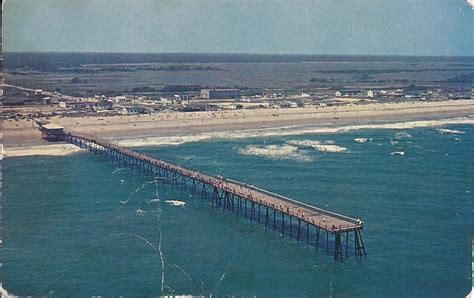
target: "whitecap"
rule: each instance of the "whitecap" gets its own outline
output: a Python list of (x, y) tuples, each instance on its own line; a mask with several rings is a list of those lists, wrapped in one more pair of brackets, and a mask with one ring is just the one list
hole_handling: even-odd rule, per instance
[(412, 135), (410, 133), (403, 131), (399, 132), (398, 131), (395, 135), (395, 139), (401, 139), (412, 138)]
[(160, 202), (160, 199), (152, 199), (147, 202), (149, 203), (155, 203)]
[(316, 140), (290, 140), (286, 142), (288, 144), (303, 147), (312, 147), (315, 145), (332, 145), (336, 144), (336, 142), (332, 140), (314, 141)]
[(404, 156), (405, 154), (405, 152), (401, 151), (397, 151), (389, 153), (392, 155), (397, 155)]
[(311, 159), (307, 156), (303, 154), (298, 152), (298, 148), (295, 146), (293, 146), (286, 144), (282, 145), (272, 145), (262, 146), (250, 145), (245, 147), (238, 150), (240, 154), (247, 155), (262, 156), (277, 159), (293, 159), (301, 161), (310, 161)]
[(446, 134), (464, 134), (465, 132), (463, 131), (451, 129), (438, 128), (437, 130), (439, 133)]
[(186, 203), (182, 201), (174, 200), (166, 200), (165, 202), (171, 205), (172, 206), (184, 206)]
[(347, 148), (341, 146), (335, 145), (314, 145), (313, 147), (317, 150), (321, 152), (338, 153), (346, 152), (347, 150)]
[(162, 146), (175, 145), (175, 146), (190, 142), (196, 142), (205, 140), (209, 139), (214, 135), (207, 133), (201, 133), (203, 134), (194, 135), (158, 137), (144, 137), (133, 139), (122, 140), (117, 143), (122, 146), (131, 147), (154, 146)]
[(356, 142), (360, 143), (364, 143), (370, 140), (371, 142), (372, 140), (372, 138), (354, 138), (353, 140)]
[(141, 209), (137, 209), (136, 211), (137, 215), (144, 215), (145, 211), (144, 211)]
[(445, 125), (463, 124), (474, 125), (474, 119), (471, 117), (459, 117), (455, 118), (450, 118), (435, 120), (421, 120), (400, 122), (376, 124), (366, 124), (330, 127), (299, 125), (280, 127), (263, 128), (242, 130), (214, 132), (208, 133), (202, 133), (190, 135), (170, 136), (156, 137), (140, 136), (130, 139), (123, 139), (118, 141), (118, 145), (133, 147), (169, 145), (178, 145), (189, 142), (194, 142), (212, 139), (238, 139), (258, 137), (291, 136), (310, 134), (324, 134), (345, 132), (357, 130), (376, 129), (395, 129), (399, 130), (426, 127), (433, 127)]
[(322, 152), (339, 153), (348, 151), (347, 150), (347, 148), (341, 146), (335, 145), (335, 142), (331, 140), (323, 141), (301, 140), (291, 140), (287, 142), (288, 144), (303, 147), (310, 147), (319, 151)]

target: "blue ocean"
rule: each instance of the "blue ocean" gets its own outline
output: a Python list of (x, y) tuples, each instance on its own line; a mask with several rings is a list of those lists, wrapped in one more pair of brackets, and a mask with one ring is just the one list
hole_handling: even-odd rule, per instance
[(399, 296), (462, 297), (471, 290), (471, 259), (474, 125), (448, 125), (441, 130), (432, 127), (401, 130), (371, 129), (340, 133), (239, 139), (216, 139), (170, 146), (136, 148), (142, 151), (180, 164), (245, 182), (332, 211), (364, 220), (363, 236), (367, 258), (350, 257), (335, 262), (331, 252), (316, 251), (313, 247), (243, 218), (211, 208), (210, 202), (201, 202), (200, 198), (121, 167), (99, 155), (80, 153), (68, 156), (40, 156), (8, 158), (3, 161), (3, 220), (2, 281), (4, 288), (16, 295), (77, 296), (106, 295), (137, 295), (141, 296), (176, 295), (300, 296), (304, 297), (337, 296), (365, 297)]

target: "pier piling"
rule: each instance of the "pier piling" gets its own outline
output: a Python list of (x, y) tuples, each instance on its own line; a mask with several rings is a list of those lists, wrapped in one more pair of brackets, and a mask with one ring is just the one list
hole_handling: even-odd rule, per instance
[[(334, 235), (334, 261), (342, 260), (343, 252), (342, 236), (345, 237), (345, 258), (349, 256), (349, 243), (350, 233), (353, 232), (354, 238), (354, 255), (358, 257), (367, 256), (361, 232), (363, 228), (363, 222), (340, 214), (321, 209), (305, 203), (301, 202), (237, 181), (203, 173), (199, 171), (187, 168), (141, 153), (119, 146), (100, 138), (79, 133), (66, 132), (63, 137), (67, 142), (87, 150), (92, 153), (101, 155), (110, 160), (124, 166), (155, 179), (161, 179), (163, 185), (170, 184), (172, 188), (180, 186), (180, 191), (191, 191), (191, 195), (197, 194), (199, 185), (201, 190), (200, 198), (202, 202), (207, 201), (207, 192), (212, 193), (211, 206), (217, 208), (222, 207), (222, 212), (235, 212), (237, 219), (243, 213), (244, 218), (248, 218), (248, 206), (246, 202), (250, 202), (250, 221), (254, 222), (254, 215), (257, 223), (261, 223), (262, 209), (264, 207), (264, 228), (271, 227), (277, 231), (277, 212), (281, 217), (281, 224), (280, 228), (281, 236), (285, 237), (285, 214), (288, 218), (289, 238), (295, 237), (298, 243), (301, 238), (301, 225), (306, 223), (306, 243), (314, 244), (316, 253), (320, 245), (321, 229), (326, 232), (326, 239), (325, 250), (329, 251), (330, 242), (329, 235)], [(293, 218), (296, 226), (296, 235), (293, 235)], [(273, 224), (270, 223), (270, 215), (273, 211)], [(313, 226), (316, 234), (309, 233)], [(191, 188), (188, 190), (188, 181)]]

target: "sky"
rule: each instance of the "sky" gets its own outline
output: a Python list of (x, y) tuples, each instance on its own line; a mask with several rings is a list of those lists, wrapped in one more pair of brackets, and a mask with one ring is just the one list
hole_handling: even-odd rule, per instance
[(473, 55), (473, 28), (474, 0), (236, 0), (78, 0), (71, 1), (56, 0), (5, 0), (3, 15), (3, 33), (4, 51), (112, 52), (197, 53), (322, 54), (337, 55), (347, 54), (368, 55)]

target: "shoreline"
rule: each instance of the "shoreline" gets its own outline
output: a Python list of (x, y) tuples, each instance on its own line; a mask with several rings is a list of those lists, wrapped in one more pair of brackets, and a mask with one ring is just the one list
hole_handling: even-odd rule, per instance
[(61, 118), (57, 120), (58, 124), (70, 129), (105, 137), (129, 139), (132, 134), (136, 138), (140, 137), (171, 136), (261, 129), (265, 129), (298, 126), (328, 126), (335, 127), (343, 125), (371, 124), (375, 122), (429, 120), (474, 115), (474, 100), (450, 101), (439, 102), (409, 102), (387, 103), (375, 103), (363, 105), (351, 105), (332, 107), (311, 107), (288, 109), (268, 109), (196, 112), (188, 113), (179, 112), (132, 116), (115, 116), (108, 118)]
[[(460, 117), (440, 118), (425, 120), (393, 121), (388, 120), (382, 121), (367, 121), (366, 123), (333, 125), (329, 123), (316, 125), (295, 125), (275, 127), (220, 131), (195, 133), (191, 132), (177, 134), (156, 136), (142, 135), (131, 137), (118, 136), (120, 137), (105, 136), (103, 137), (117, 143), (122, 146), (131, 147), (166, 146), (179, 145), (192, 142), (196, 142), (210, 140), (239, 139), (265, 137), (296, 136), (308, 134), (322, 134), (341, 133), (359, 130), (386, 129), (399, 129), (397, 130), (420, 128), (437, 128), (448, 125), (457, 125), (461, 124), (470, 125), (474, 125), (474, 115), (469, 115)], [(37, 156), (65, 156), (85, 151), (73, 145), (61, 142), (59, 143), (53, 143), (11, 146), (4, 147), (4, 158), (14, 157)]]
[(326, 125), (301, 125), (285, 126), (266, 128), (260, 128), (244, 130), (211, 132), (212, 133), (188, 134), (161, 136), (154, 137), (144, 136), (140, 136), (132, 138), (108, 138), (122, 146), (133, 147), (179, 145), (186, 143), (215, 139), (239, 139), (265, 137), (296, 136), (310, 134), (324, 134), (341, 133), (358, 130), (385, 129), (407, 129), (433, 127), (438, 127), (446, 125), (454, 125), (459, 124), (474, 125), (474, 115), (471, 116), (447, 118), (428, 120), (422, 120), (404, 121), (396, 122), (392, 121), (388, 122), (369, 122), (365, 124), (349, 124), (336, 126)]
[(3, 158), (17, 157), (36, 156), (65, 156), (84, 151), (85, 150), (81, 149), (74, 145), (65, 143), (53, 143), (55, 144), (41, 145), (37, 145), (17, 147), (10, 147), (4, 148)]

